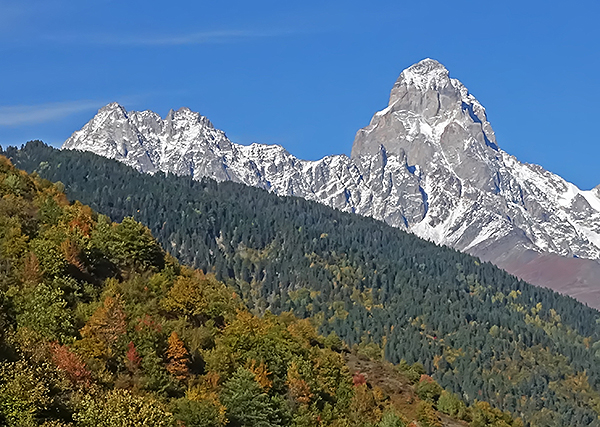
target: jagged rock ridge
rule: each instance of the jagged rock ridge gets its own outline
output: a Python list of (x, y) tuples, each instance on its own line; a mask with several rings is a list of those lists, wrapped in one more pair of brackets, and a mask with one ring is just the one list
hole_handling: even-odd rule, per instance
[[(343, 210), (377, 218), (427, 239), (465, 251), (490, 261), (537, 284), (550, 286), (600, 307), (600, 190), (585, 191), (536, 165), (524, 164), (500, 149), (483, 107), (460, 81), (450, 78), (447, 69), (437, 61), (426, 59), (403, 71), (391, 90), (389, 106), (375, 114), (368, 126), (357, 132), (350, 159), (345, 155), (329, 156), (317, 161), (301, 161), (279, 146), (256, 144), (245, 146), (233, 143), (206, 118), (185, 108), (170, 112), (165, 119), (150, 111), (128, 112), (118, 104), (108, 104), (92, 120), (65, 142), (62, 148), (84, 150), (119, 160), (141, 171), (152, 173), (157, 171), (234, 181), (266, 189), (281, 195), (295, 195)], [(558, 276), (549, 265), (574, 270), (568, 277)]]

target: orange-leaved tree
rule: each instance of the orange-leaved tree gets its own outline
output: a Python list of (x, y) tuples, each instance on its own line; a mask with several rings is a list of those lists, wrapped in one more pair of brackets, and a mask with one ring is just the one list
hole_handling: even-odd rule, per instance
[(313, 397), (313, 393), (312, 393), (309, 385), (302, 376), (297, 361), (292, 361), (289, 368), (288, 368), (286, 385), (288, 386), (288, 394), (292, 399), (302, 405), (308, 405)]
[(189, 375), (189, 354), (178, 334), (174, 330), (171, 334), (168, 339), (167, 357), (168, 361), (166, 368), (168, 372), (176, 378), (181, 381), (185, 380)]
[(67, 346), (58, 344), (56, 341), (50, 345), (50, 349), (52, 360), (57, 367), (64, 373), (72, 384), (79, 387), (90, 387), (92, 380), (91, 373), (87, 368), (85, 364), (78, 355), (72, 352)]
[(92, 357), (95, 357), (108, 359), (114, 357), (118, 348), (119, 341), (124, 337), (127, 331), (126, 324), (126, 316), (121, 298), (118, 294), (113, 297), (109, 296), (105, 298), (103, 305), (96, 310), (86, 324), (81, 330), (82, 341), (81, 345), (85, 348)]

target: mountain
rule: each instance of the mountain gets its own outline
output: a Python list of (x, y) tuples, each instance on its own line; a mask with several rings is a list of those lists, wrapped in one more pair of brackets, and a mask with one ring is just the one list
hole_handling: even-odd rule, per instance
[(165, 119), (150, 111), (128, 112), (118, 104), (108, 104), (94, 118), (65, 142), (62, 148), (88, 151), (124, 162), (140, 171), (154, 173), (158, 171), (238, 182), (269, 190), (279, 195), (293, 195), (316, 201), (341, 210), (379, 219), (439, 244), (447, 245), (489, 261), (535, 284), (546, 286), (573, 296), (595, 307), (600, 306), (600, 190), (585, 191), (536, 165), (525, 164), (500, 149), (483, 107), (461, 82), (450, 77), (447, 69), (437, 61), (426, 59), (403, 71), (391, 90), (389, 106), (375, 114), (368, 126), (358, 131), (349, 157), (343, 155), (329, 156), (317, 161), (304, 161), (293, 156), (282, 147), (257, 144), (246, 146), (233, 143), (206, 118), (185, 108), (170, 112)]

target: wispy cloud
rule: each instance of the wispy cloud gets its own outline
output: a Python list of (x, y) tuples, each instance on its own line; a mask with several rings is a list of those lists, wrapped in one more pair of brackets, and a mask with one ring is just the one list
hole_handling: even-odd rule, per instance
[(18, 0), (0, 0), (0, 33), (11, 34), (18, 30), (22, 30), (25, 28), (30, 28), (31, 23), (41, 17), (48, 19), (48, 17), (63, 9), (64, 2), (59, 0), (30, 0), (26, 1)]
[(89, 100), (72, 101), (49, 103), (33, 105), (0, 106), (0, 126), (11, 127), (42, 123), (64, 118), (73, 114), (86, 111), (91, 111), (104, 104), (102, 102)]
[(23, 18), (28, 15), (29, 11), (30, 11), (28, 7), (24, 6), (19, 7), (15, 4), (11, 4), (0, 0), (0, 31), (4, 33), (12, 30), (22, 23)]
[(166, 46), (189, 45), (212, 44), (232, 43), (244, 41), (250, 39), (265, 38), (283, 36), (293, 34), (298, 31), (288, 29), (286, 30), (224, 30), (197, 32), (182, 34), (161, 35), (151, 34), (144, 35), (136, 34), (109, 35), (103, 34), (82, 35), (74, 36), (47, 36), (48, 41), (63, 43), (84, 44), (91, 44), (115, 46)]

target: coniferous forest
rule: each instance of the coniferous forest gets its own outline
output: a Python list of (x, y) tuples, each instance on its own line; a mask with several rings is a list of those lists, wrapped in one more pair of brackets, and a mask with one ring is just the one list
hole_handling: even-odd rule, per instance
[[(500, 411), (507, 411), (530, 426), (600, 426), (600, 313), (568, 297), (524, 283), (493, 266), (453, 250), (438, 246), (374, 220), (347, 214), (297, 198), (285, 198), (232, 182), (194, 181), (186, 177), (141, 174), (117, 162), (87, 153), (57, 150), (35, 141), (19, 149), (10, 148), (3, 153), (18, 167), (58, 184), (33, 191), (33, 181), (9, 170), (2, 183), (5, 210), (18, 205), (10, 197), (28, 199), (12, 212), (2, 213), (3, 304), (4, 344), (11, 368), (2, 370), (0, 398), (7, 409), (10, 387), (23, 387), (41, 368), (50, 383), (38, 388), (43, 398), (61, 387), (64, 394), (27, 414), (65, 413), (73, 420), (99, 413), (106, 407), (162, 408), (143, 399), (155, 399), (168, 415), (194, 426), (183, 417), (206, 410), (215, 425), (354, 425), (401, 425), (412, 418), (395, 411), (374, 387), (363, 389), (374, 396), (357, 398), (362, 382), (344, 370), (342, 346), (371, 359), (384, 358), (397, 365), (396, 372), (414, 383), (421, 404), (417, 418), (423, 427), (441, 422), (432, 415), (435, 409), (477, 426), (518, 424)], [(243, 403), (269, 412), (249, 421), (231, 411)], [(369, 401), (372, 415), (351, 419), (360, 411), (351, 405)], [(338, 372), (335, 380), (320, 378), (316, 367)], [(110, 218), (98, 216), (81, 204), (60, 199), (62, 189), (71, 201), (78, 200)], [(259, 397), (237, 396), (235, 392), (249, 387)], [(170, 258), (136, 221), (148, 227)], [(77, 392), (83, 387), (102, 388), (97, 394)], [(24, 377), (10, 374), (20, 362)], [(32, 404), (16, 399), (15, 408)], [(178, 263), (202, 270), (196, 273)], [(31, 347), (38, 340), (47, 344)], [(44, 316), (35, 316), (41, 306)]]

